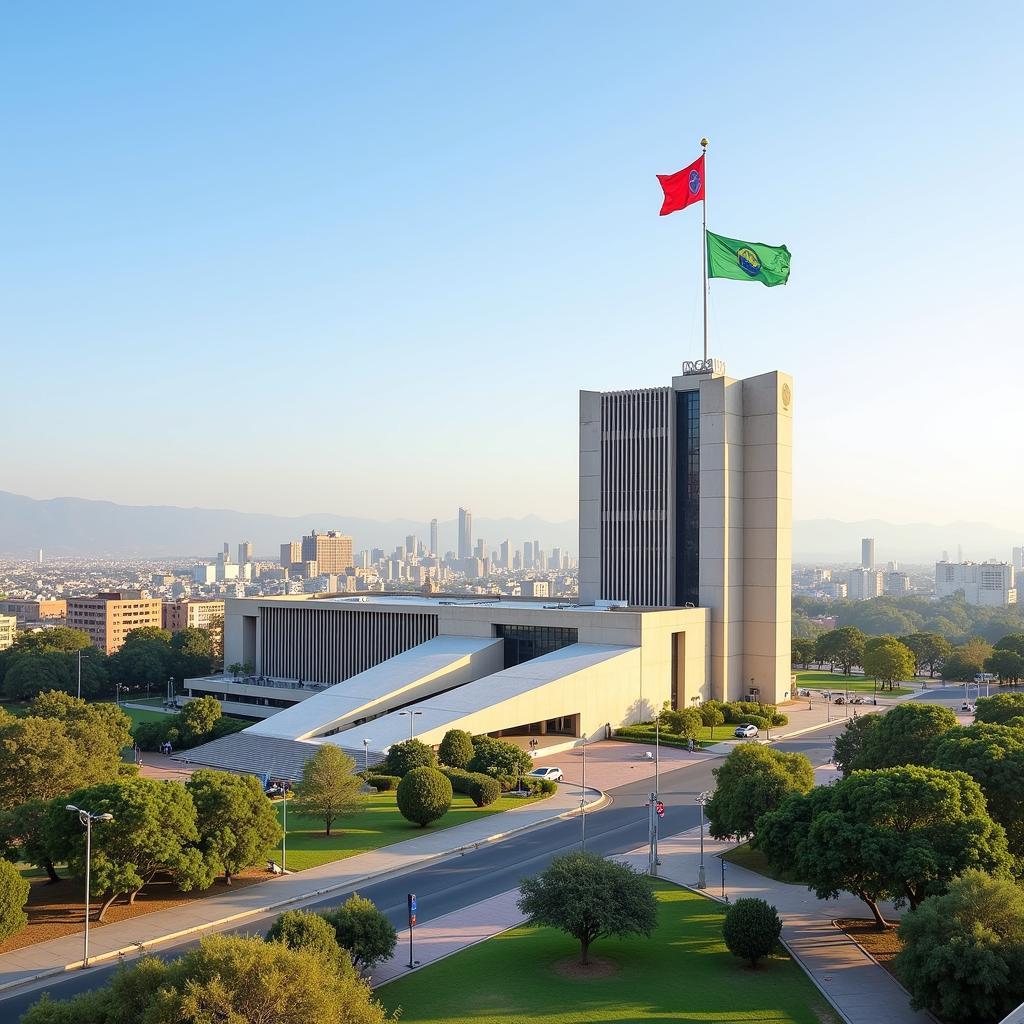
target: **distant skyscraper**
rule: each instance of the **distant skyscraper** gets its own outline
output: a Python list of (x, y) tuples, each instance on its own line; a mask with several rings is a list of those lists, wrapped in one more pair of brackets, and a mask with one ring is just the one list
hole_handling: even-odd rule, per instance
[(875, 563), (875, 542), (874, 538), (864, 538), (862, 541), (862, 556), (861, 567), (864, 569), (874, 569)]
[(253, 561), (253, 544), (248, 541), (244, 541), (238, 544), (238, 561), (240, 565), (244, 565)]
[(280, 563), (282, 567), (289, 568), (291, 565), (299, 563), (302, 559), (302, 546), (300, 542), (292, 541), (280, 545)]
[(223, 562), (230, 562), (230, 545), (226, 540), (223, 544)]
[(1016, 571), (1020, 572), (1024, 571), (1024, 546), (1015, 546), (1012, 550), (1012, 563)]
[(316, 562), (320, 573), (340, 573), (353, 566), (353, 552), (352, 537), (331, 531), (325, 534), (313, 531), (302, 539), (301, 562)]
[(414, 534), (406, 535), (405, 544), (405, 549), (407, 557), (414, 557), (417, 553), (417, 540)]
[(511, 561), (511, 548), (509, 540), (506, 539), (500, 543), (500, 565), (507, 570), (511, 570), (512, 566)]
[(536, 569), (543, 569), (544, 565), (542, 561), (542, 550), (539, 540), (533, 540), (533, 567)]
[(473, 557), (472, 524), (472, 515), (470, 510), (460, 507), (458, 515), (459, 522), (458, 529), (458, 558), (463, 559)]
[(550, 569), (556, 571), (562, 569), (562, 553), (560, 547), (553, 547), (548, 565)]
[(439, 553), (438, 540), (438, 522), (436, 518), (433, 518), (430, 522), (430, 554), (436, 557)]
[(530, 541), (525, 541), (523, 545), (522, 566), (524, 570), (532, 569), (534, 564), (534, 544)]
[(489, 554), (488, 544), (482, 539), (478, 539), (476, 543), (474, 553), (476, 558), (483, 560), (487, 559)]

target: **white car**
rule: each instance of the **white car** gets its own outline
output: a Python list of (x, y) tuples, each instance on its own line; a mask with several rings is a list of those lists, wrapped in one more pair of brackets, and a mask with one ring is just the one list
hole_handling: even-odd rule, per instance
[(563, 778), (563, 774), (562, 770), (556, 767), (538, 767), (528, 773), (527, 777), (531, 778), (556, 782), (560, 782)]
[(749, 738), (758, 736), (758, 728), (752, 724), (741, 724), (734, 730), (734, 735), (739, 738)]
[(965, 701), (961, 703), (960, 708), (960, 713), (969, 713), (973, 714), (975, 711), (975, 707), (970, 703)]

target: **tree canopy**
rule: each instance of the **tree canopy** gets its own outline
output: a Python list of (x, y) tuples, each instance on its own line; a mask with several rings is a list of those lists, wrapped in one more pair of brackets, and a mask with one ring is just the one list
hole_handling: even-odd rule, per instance
[(574, 937), (580, 943), (582, 964), (588, 964), (591, 943), (602, 937), (650, 936), (657, 922), (657, 903), (645, 878), (627, 865), (605, 859), (593, 853), (573, 852), (555, 858), (549, 867), (538, 876), (524, 879), (520, 885), (521, 896), (517, 905), (531, 923), (556, 928)]
[(975, 722), (995, 724), (1004, 724), (1015, 718), (1024, 716), (1024, 692), (1011, 692), (1009, 693), (997, 693), (988, 697), (980, 698), (975, 705)]
[(712, 770), (718, 784), (706, 808), (710, 834), (718, 839), (733, 835), (749, 835), (755, 831), (758, 819), (765, 813), (778, 807), (789, 792), (807, 793), (814, 783), (813, 767), (804, 755), (782, 752), (766, 746), (745, 744), (736, 747), (719, 767)]
[(365, 797), (361, 790), (364, 781), (355, 774), (355, 762), (333, 744), (322, 744), (304, 766), (301, 780), (296, 787), (296, 808), (299, 812), (325, 821), (325, 835), (330, 836), (333, 824), (339, 818), (355, 813), (364, 805)]
[(866, 642), (862, 662), (865, 673), (878, 679), (883, 685), (893, 689), (896, 682), (913, 679), (916, 668), (916, 659), (909, 647), (894, 637), (883, 637), (879, 643)]
[(914, 703), (903, 703), (883, 715), (865, 717), (877, 718), (877, 726), (861, 726), (860, 751), (850, 765), (843, 768), (852, 769), (873, 769), (915, 764), (924, 765), (930, 762), (933, 742), (943, 734), (958, 727), (956, 715), (948, 708), (937, 705)]
[(816, 639), (815, 660), (819, 662), (827, 662), (834, 667), (838, 665), (845, 674), (849, 674), (853, 666), (860, 664), (864, 651), (865, 634), (859, 629), (853, 626), (844, 626), (822, 634)]

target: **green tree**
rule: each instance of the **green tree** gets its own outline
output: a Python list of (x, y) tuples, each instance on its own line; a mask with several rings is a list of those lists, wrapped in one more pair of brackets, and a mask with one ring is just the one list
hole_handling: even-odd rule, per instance
[(432, 748), (420, 740), (412, 739), (394, 744), (389, 748), (381, 769), (384, 773), (399, 776), (403, 776), (413, 769), (421, 767), (436, 767), (437, 759)]
[(130, 630), (125, 634), (124, 643), (129, 644), (145, 641), (154, 641), (169, 646), (173, 635), (170, 631), (157, 626), (140, 626)]
[(723, 924), (723, 938), (727, 947), (732, 954), (747, 961), (751, 967), (756, 967), (759, 960), (773, 953), (781, 936), (782, 924), (775, 907), (758, 898), (740, 898), (727, 909)]
[(714, 729), (719, 726), (723, 725), (725, 721), (725, 716), (717, 705), (706, 701), (699, 709), (702, 725), (710, 729), (710, 735), (713, 740), (714, 736)]
[(512, 776), (531, 771), (532, 762), (528, 754), (514, 743), (487, 736), (477, 736), (473, 738), (474, 753), (467, 770), (486, 774)]
[(450, 780), (435, 768), (427, 767), (413, 768), (403, 777), (396, 790), (396, 800), (399, 811), (407, 820), (423, 827), (443, 817), (450, 808), (454, 796)]
[(980, 637), (973, 637), (965, 643), (954, 648), (952, 654), (943, 662), (941, 673), (943, 679), (954, 680), (971, 680), (977, 674), (983, 671), (985, 662), (993, 653), (993, 646)]
[(325, 824), (325, 834), (330, 837), (333, 824), (338, 818), (354, 814), (365, 804), (365, 795), (360, 791), (364, 781), (355, 774), (355, 762), (335, 746), (326, 743), (319, 746), (315, 754), (305, 762), (301, 781), (295, 788), (296, 797), (295, 808), (299, 813), (323, 820)]
[(71, 676), (65, 656), (57, 652), (26, 653), (19, 657), (8, 667), (3, 680), (3, 693), (6, 698), (12, 700), (27, 700), (46, 690), (66, 690), (70, 688)]
[(871, 714), (847, 719), (844, 731), (837, 735), (834, 742), (834, 760), (844, 775), (849, 775), (855, 764), (862, 760), (864, 748), (868, 735), (879, 726), (883, 716)]
[(813, 638), (796, 638), (792, 640), (792, 663), (805, 669), (815, 660), (816, 646), (816, 640)]
[(1024, 632), (1013, 632), (1003, 636), (997, 640), (994, 646), (996, 650), (1008, 650), (1024, 657)]
[(733, 835), (748, 835), (755, 832), (757, 821), (764, 814), (778, 807), (788, 792), (808, 792), (814, 784), (813, 767), (803, 754), (786, 753), (765, 746), (744, 744), (736, 747), (719, 767), (713, 770), (717, 783), (713, 796), (706, 806), (710, 834), (718, 839)]
[(903, 703), (879, 718), (878, 727), (870, 727), (863, 733), (860, 753), (848, 767), (854, 770), (883, 768), (914, 764), (923, 765), (930, 763), (934, 742), (945, 733), (958, 727), (956, 716), (950, 709), (936, 705), (912, 703)]
[(178, 726), (184, 742), (189, 744), (211, 734), (222, 716), (222, 709), (219, 701), (211, 695), (207, 695), (188, 701), (180, 711), (178, 717)]
[(28, 918), (23, 910), (29, 898), (30, 884), (21, 874), (15, 865), (5, 860), (0, 860), (0, 943), (27, 926)]
[(1021, 800), (1021, 783), (1024, 778), (1024, 730), (997, 725), (977, 723), (968, 727), (951, 730), (944, 734), (936, 746), (932, 766), (943, 770), (966, 772), (979, 784), (985, 796), (989, 814), (1006, 829), (1010, 851), (1024, 864), (1024, 804)]
[(31, 715), (61, 722), (74, 741), (87, 750), (90, 761), (102, 760), (104, 765), (102, 777), (107, 778), (116, 773), (111, 770), (111, 760), (119, 762), (122, 750), (131, 743), (131, 718), (115, 705), (107, 702), (89, 702), (58, 691), (43, 692), (33, 700), (30, 710)]
[(914, 1008), (930, 1010), (948, 1024), (973, 1024), (999, 1021), (1024, 1000), (1024, 891), (1010, 879), (993, 877), (972, 869), (951, 882), (947, 893), (929, 898), (902, 919), (899, 931), (902, 947), (893, 965), (911, 994)]
[(324, 916), (333, 927), (337, 944), (347, 952), (357, 970), (365, 973), (393, 954), (397, 941), (397, 932), (386, 916), (369, 899), (354, 893), (339, 907)]
[(456, 769), (466, 769), (473, 756), (472, 736), (469, 732), (458, 729), (450, 729), (444, 735), (438, 749), (438, 760), (443, 764)]
[(981, 698), (976, 702), (975, 718), (976, 722), (992, 724), (1005, 724), (1016, 718), (1024, 716), (1024, 693), (1016, 692), (1009, 693), (997, 693), (989, 697)]
[(123, 894), (132, 905), (139, 891), (158, 874), (167, 873), (183, 892), (209, 885), (212, 878), (199, 850), (195, 806), (185, 787), (135, 777), (121, 782), (106, 783), (74, 791), (67, 800), (58, 800), (51, 804), (48, 819), (55, 860), (66, 862), (74, 876), (84, 875), (85, 831), (76, 816), (66, 811), (64, 802), (84, 808), (95, 814), (111, 813), (114, 821), (97, 823), (92, 829), (92, 862), (91, 873), (93, 892), (104, 895), (97, 919), (102, 921), (109, 906)]
[(231, 884), (232, 875), (267, 858), (268, 854), (281, 840), (282, 833), (274, 806), (266, 796), (258, 779), (250, 775), (240, 775), (208, 769), (201, 769), (194, 772), (185, 786), (195, 804), (200, 847), (212, 873), (223, 873), (227, 884)]
[(120, 685), (155, 687), (164, 685), (171, 672), (172, 665), (169, 643), (151, 636), (130, 636), (141, 631), (132, 630), (121, 647), (109, 658), (109, 668), (111, 679)]
[(52, 838), (49, 831), (48, 819), (50, 804), (42, 800), (33, 799), (19, 804), (12, 809), (0, 812), (0, 844), (5, 858), (15, 863), (22, 861), (36, 865), (46, 871), (50, 884), (60, 882), (52, 852)]
[(918, 632), (907, 635), (901, 638), (903, 643), (911, 650), (914, 656), (917, 674), (924, 674), (926, 669), (929, 676), (934, 677), (936, 670), (952, 652), (953, 648), (949, 641), (942, 636), (935, 633)]
[(914, 655), (908, 647), (895, 638), (887, 637), (883, 643), (866, 645), (862, 662), (865, 673), (878, 679), (885, 688), (893, 689), (897, 681), (913, 679), (916, 666)]
[(328, 960), (337, 959), (339, 952), (339, 946), (335, 936), (335, 930), (325, 916), (311, 911), (299, 910), (292, 910), (285, 912), (277, 917), (266, 934), (266, 942), (278, 942), (293, 950), (302, 950), (319, 953)]
[(236, 936), (210, 936), (171, 965), (166, 980), (155, 995), (144, 1016), (146, 1024), (268, 1024), (384, 1024), (388, 1019), (364, 982), (344, 959), (330, 958), (315, 951), (290, 949), (283, 943)]
[(861, 630), (853, 626), (845, 626), (822, 634), (816, 641), (815, 658), (818, 662), (828, 662), (833, 670), (837, 664), (847, 676), (854, 665), (860, 664), (864, 649), (865, 635)]
[(984, 671), (997, 675), (1001, 681), (1012, 682), (1018, 682), (1024, 674), (1024, 657), (1015, 651), (1006, 649), (996, 649), (983, 663)]
[(555, 858), (547, 869), (537, 876), (521, 880), (518, 906), (532, 924), (556, 928), (570, 935), (580, 943), (582, 965), (588, 964), (590, 947), (594, 941), (606, 937), (651, 936), (657, 921), (657, 903), (645, 878), (627, 865), (605, 859), (593, 853), (573, 852)]
[(928, 896), (944, 891), (954, 877), (971, 867), (1006, 875), (1012, 863), (1003, 827), (990, 818), (980, 786), (966, 774), (916, 766), (905, 767), (858, 771), (828, 787), (818, 787), (806, 795), (794, 794), (760, 820), (753, 842), (773, 865), (801, 877), (820, 899), (836, 898), (841, 890), (855, 894), (867, 904), (880, 927), (886, 924), (877, 903), (886, 899), (916, 907)]
[(179, 680), (207, 676), (212, 672), (214, 663), (214, 646), (210, 631), (195, 627), (187, 627), (172, 635), (169, 644), (171, 652), (171, 672)]
[(90, 635), (85, 631), (64, 626), (58, 626), (35, 632), (26, 632), (18, 634), (12, 649), (13, 654), (28, 653), (46, 653), (51, 652), (72, 653), (92, 647)]

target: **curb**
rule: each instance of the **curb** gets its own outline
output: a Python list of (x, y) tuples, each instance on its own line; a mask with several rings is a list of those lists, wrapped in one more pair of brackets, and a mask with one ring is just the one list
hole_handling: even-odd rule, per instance
[[(189, 936), (219, 928), (246, 918), (258, 916), (286, 907), (305, 903), (338, 891), (353, 890), (362, 885), (408, 874), (436, 861), (477, 850), (482, 846), (580, 815), (581, 810), (577, 807), (542, 820), (493, 834), (479, 840), (426, 856), (415, 863), (404, 867), (384, 870), (345, 881), (212, 921), (155, 937), (144, 943), (134, 942), (121, 948), (90, 956), (90, 965), (102, 964), (148, 953), (156, 947)], [(0, 984), (0, 994), (81, 968), (81, 960), (51, 967), (31, 975)], [(604, 791), (590, 790), (598, 795), (596, 800), (586, 805), (586, 814), (600, 809), (613, 801)]]

